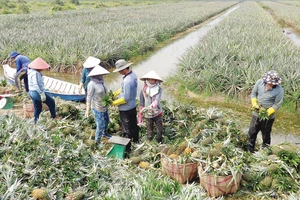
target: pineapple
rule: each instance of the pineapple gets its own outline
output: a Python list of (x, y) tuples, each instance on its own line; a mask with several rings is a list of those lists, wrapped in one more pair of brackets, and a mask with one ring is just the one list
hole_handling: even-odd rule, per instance
[(174, 153), (169, 156), (171, 159), (177, 159), (178, 157), (178, 155)]
[(38, 189), (34, 189), (31, 193), (30, 196), (35, 200), (49, 200), (48, 194), (46, 190), (37, 188)]
[(139, 163), (139, 167), (145, 169), (149, 169), (150, 168), (150, 164), (147, 162), (142, 161)]
[(142, 158), (138, 156), (130, 158), (131, 163), (136, 164), (140, 163), (142, 160)]
[(264, 187), (269, 188), (272, 184), (273, 178), (270, 176), (266, 176), (261, 182), (261, 183)]
[(69, 194), (68, 193), (66, 199), (69, 200), (82, 200), (83, 199), (85, 194), (83, 193), (85, 192), (80, 191), (76, 191), (76, 192)]
[(184, 150), (185, 155), (186, 153), (187, 155), (192, 153), (192, 149), (188, 147)]

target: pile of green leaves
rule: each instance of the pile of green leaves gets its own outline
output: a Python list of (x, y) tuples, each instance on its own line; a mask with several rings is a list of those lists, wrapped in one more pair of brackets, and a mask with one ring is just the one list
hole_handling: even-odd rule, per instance
[(267, 111), (267, 110), (264, 109), (260, 111), (259, 114), (259, 120), (264, 121), (264, 120), (268, 120), (269, 118)]
[(112, 90), (110, 90), (102, 99), (102, 104), (103, 106), (107, 106), (107, 107), (112, 105), (112, 104), (114, 100), (114, 95)]

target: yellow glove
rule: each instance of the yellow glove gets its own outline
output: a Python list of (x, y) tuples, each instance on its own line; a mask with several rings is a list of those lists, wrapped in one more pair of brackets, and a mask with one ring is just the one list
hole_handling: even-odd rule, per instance
[(86, 104), (86, 108), (85, 117), (87, 118), (89, 115), (91, 107), (91, 103), (87, 102)]
[(258, 102), (257, 98), (252, 98), (251, 100), (252, 104), (252, 108), (257, 109), (259, 109)]
[(272, 107), (271, 107), (267, 109), (268, 116), (273, 115), (271, 114), (275, 113), (275, 109)]
[(112, 102), (113, 107), (114, 106), (117, 106), (123, 104), (127, 103), (126, 102), (124, 98), (120, 98)]
[(114, 97), (116, 97), (120, 94), (121, 90), (121, 89), (120, 87), (117, 91), (113, 92)]
[(80, 95), (83, 87), (83, 83), (80, 83), (78, 88), (78, 92)]

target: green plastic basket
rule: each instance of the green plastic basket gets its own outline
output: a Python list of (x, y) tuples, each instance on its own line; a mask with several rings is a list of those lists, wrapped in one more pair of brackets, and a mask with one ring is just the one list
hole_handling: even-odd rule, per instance
[(0, 105), (1, 109), (9, 109), (13, 108), (13, 99), (11, 98), (2, 98), (1, 101)]
[(126, 146), (118, 144), (114, 144), (114, 145), (107, 154), (107, 157), (113, 157), (122, 159), (124, 158), (125, 150)]

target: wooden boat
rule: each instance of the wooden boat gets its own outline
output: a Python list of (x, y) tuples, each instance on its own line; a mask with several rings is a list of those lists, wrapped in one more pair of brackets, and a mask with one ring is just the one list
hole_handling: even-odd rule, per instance
[[(80, 94), (78, 92), (78, 85), (68, 82), (56, 79), (51, 77), (43, 76), (44, 86), (45, 89), (48, 90), (46, 93), (51, 96), (55, 98), (57, 97), (67, 101), (84, 101), (85, 99), (85, 92), (83, 88)], [(3, 65), (4, 74), (6, 78), (9, 83), (15, 85), (14, 75), (16, 71), (16, 69), (11, 67), (7, 64)]]

